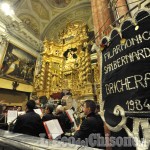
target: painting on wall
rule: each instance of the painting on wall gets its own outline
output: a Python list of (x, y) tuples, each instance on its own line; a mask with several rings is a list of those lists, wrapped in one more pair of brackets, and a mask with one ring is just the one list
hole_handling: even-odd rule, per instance
[(4, 58), (4, 59), (1, 70), (0, 71), (0, 76), (6, 78), (14, 80), (25, 83), (32, 83), (33, 81), (35, 66), (36, 62), (36, 58), (16, 46), (9, 42), (6, 54)]

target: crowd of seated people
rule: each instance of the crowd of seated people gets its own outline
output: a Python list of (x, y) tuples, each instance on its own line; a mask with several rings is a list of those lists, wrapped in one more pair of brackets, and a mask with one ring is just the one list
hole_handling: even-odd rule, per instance
[(104, 125), (102, 120), (100, 116), (96, 111), (96, 107), (97, 107), (94, 101), (92, 100), (86, 100), (84, 103), (83, 108), (83, 112), (85, 116), (85, 117), (77, 128), (75, 128), (73, 123), (70, 120), (65, 111), (65, 107), (61, 105), (59, 105), (56, 107), (55, 108), (53, 104), (49, 104), (49, 103), (44, 106), (44, 110), (42, 110), (43, 114), (41, 116), (34, 111), (35, 107), (36, 109), (36, 104), (34, 100), (29, 100), (28, 102), (27, 100), (25, 114), (21, 115), (18, 116), (14, 124), (12, 131), (16, 133), (20, 133), (27, 134), (33, 136), (38, 136), (42, 133), (44, 133), (46, 138), (48, 137), (46, 131), (44, 127), (43, 122), (55, 119), (58, 119), (58, 121), (63, 131), (63, 133), (61, 137), (66, 136), (65, 134), (68, 132), (74, 132), (74, 134), (72, 135), (75, 140), (86, 140), (91, 134), (95, 134), (95, 133), (99, 134), (104, 137)]

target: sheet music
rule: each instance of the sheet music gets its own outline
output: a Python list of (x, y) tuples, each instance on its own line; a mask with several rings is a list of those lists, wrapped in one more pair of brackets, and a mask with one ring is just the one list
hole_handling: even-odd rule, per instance
[(52, 119), (54, 120), (45, 121), (44, 123), (44, 127), (46, 125), (49, 132), (49, 133), (46, 134), (50, 134), (52, 138), (53, 139), (54, 139), (61, 135), (62, 134), (63, 134), (62, 128), (61, 127), (57, 119)]
[(71, 122), (74, 122), (75, 120), (73, 114), (74, 113), (72, 109), (68, 109), (67, 111), (66, 109), (66, 112)]
[(17, 110), (8, 110), (7, 115), (7, 122), (8, 124), (15, 120), (17, 118), (18, 114)]
[(66, 112), (71, 122), (75, 123), (74, 124), (75, 130), (77, 127), (77, 126), (74, 116), (74, 111), (72, 109), (68, 109), (67, 111), (66, 109)]

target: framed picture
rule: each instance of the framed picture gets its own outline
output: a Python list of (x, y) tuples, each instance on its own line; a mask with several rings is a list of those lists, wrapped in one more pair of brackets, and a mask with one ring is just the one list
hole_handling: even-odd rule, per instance
[(1, 77), (9, 79), (16, 80), (20, 82), (27, 83), (32, 83), (33, 81), (35, 66), (36, 62), (36, 58), (30, 54), (28, 53), (16, 46), (11, 43), (9, 43), (8, 46), (4, 60), (2, 64), (1, 73), (0, 71)]

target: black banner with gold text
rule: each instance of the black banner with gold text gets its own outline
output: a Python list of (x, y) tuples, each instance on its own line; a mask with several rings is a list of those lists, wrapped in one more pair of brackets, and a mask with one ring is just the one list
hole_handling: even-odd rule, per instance
[(138, 113), (142, 117), (150, 111), (150, 14), (146, 11), (140, 11), (134, 19), (124, 21), (121, 27), (121, 34), (116, 28), (112, 31), (110, 36), (110, 40), (104, 39), (102, 40), (103, 42), (104, 49), (102, 53), (102, 97), (104, 102), (104, 106), (105, 114), (104, 114), (106, 122), (113, 127), (117, 126), (120, 122), (122, 117), (120, 116), (116, 116), (113, 114), (114, 108), (118, 105), (122, 107), (125, 112), (129, 112), (137, 115)]

